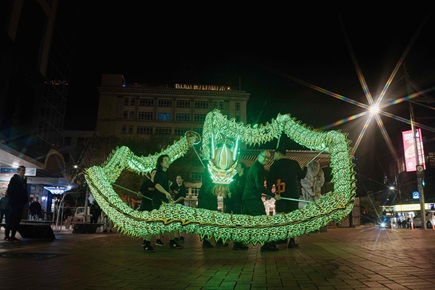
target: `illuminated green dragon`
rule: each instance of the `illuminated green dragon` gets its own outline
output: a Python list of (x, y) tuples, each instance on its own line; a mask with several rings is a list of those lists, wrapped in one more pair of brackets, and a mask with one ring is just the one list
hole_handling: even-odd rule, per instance
[(349, 142), (344, 134), (337, 131), (317, 131), (311, 129), (292, 118), (289, 114), (279, 115), (268, 124), (257, 126), (251, 126), (228, 119), (217, 110), (208, 113), (204, 123), (202, 139), (202, 150), (205, 156), (215, 157), (214, 148), (215, 142), (225, 143), (229, 140), (236, 140), (233, 145), (239, 141), (249, 145), (260, 145), (280, 137), (283, 132), (295, 142), (312, 150), (329, 152), (333, 179), (334, 189), (315, 202), (306, 204), (303, 208), (287, 214), (256, 216), (224, 213), (176, 204), (163, 204), (160, 209), (149, 212), (135, 210), (122, 201), (112, 186), (125, 169), (141, 175), (148, 173), (154, 168), (159, 155), (168, 154), (172, 161), (184, 156), (196, 141), (186, 135), (161, 152), (147, 157), (137, 156), (127, 147), (119, 147), (102, 166), (94, 166), (85, 170), (85, 177), (93, 196), (106, 214), (120, 230), (124, 234), (134, 237), (141, 237), (168, 232), (183, 232), (197, 234), (202, 237), (238, 241), (245, 243), (260, 244), (269, 241), (278, 240), (310, 233), (316, 231), (334, 221), (338, 221), (347, 216), (353, 208), (356, 189), (356, 179), (350, 154)]

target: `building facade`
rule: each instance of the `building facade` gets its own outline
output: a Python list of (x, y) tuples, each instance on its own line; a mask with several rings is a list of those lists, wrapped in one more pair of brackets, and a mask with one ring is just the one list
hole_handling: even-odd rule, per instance
[(62, 145), (62, 136), (71, 67), (72, 54), (68, 40), (67, 18), (58, 16), (60, 9), (64, 11), (69, 9), (68, 3), (55, 0), (51, 1), (37, 1), (8, 0), (0, 2), (0, 120), (0, 167), (4, 169), (0, 175), (0, 196), (13, 173), (8, 171), (9, 168), (15, 169), (19, 164), (27, 167), (33, 176), (28, 179), (30, 196), (41, 195), (41, 200), (47, 203), (42, 205), (50, 210), (50, 192), (44, 188), (50, 186), (65, 185), (63, 177), (65, 162), (61, 149)]
[(234, 90), (227, 86), (207, 85), (177, 84), (170, 86), (148, 86), (135, 83), (128, 85), (122, 75), (112, 74), (103, 74), (101, 85), (99, 89), (99, 105), (96, 129), (96, 134), (100, 136), (141, 137), (146, 139), (153, 135), (158, 135), (170, 137), (177, 139), (188, 131), (192, 130), (202, 134), (202, 127), (207, 113), (214, 109), (219, 109), (223, 114), (240, 122), (246, 122), (247, 118), (246, 108), (250, 94), (244, 91)]

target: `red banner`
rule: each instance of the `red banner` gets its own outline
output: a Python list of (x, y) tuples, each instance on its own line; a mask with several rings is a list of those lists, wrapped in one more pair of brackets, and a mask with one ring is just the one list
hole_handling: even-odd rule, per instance
[[(416, 135), (414, 139), (413, 135), (412, 130), (402, 132), (402, 137), (404, 148), (404, 155), (406, 170), (408, 172), (416, 171), (416, 166), (419, 165), (423, 165), (424, 169), (426, 169), (423, 144), (422, 138), (421, 129), (415, 129)], [(417, 163), (416, 154), (415, 150), (417, 149), (419, 160), (418, 164)], [(414, 145), (414, 140), (417, 140), (417, 146)]]

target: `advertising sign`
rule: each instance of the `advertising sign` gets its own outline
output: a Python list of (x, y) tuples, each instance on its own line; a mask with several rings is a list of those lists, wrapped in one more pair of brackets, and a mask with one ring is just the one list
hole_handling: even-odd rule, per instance
[[(16, 173), (17, 173), (17, 167), (1, 167), (0, 170), (0, 174), (8, 174), (12, 175)], [(36, 176), (36, 168), (26, 168), (25, 176)]]
[[(404, 148), (404, 155), (406, 170), (408, 172), (416, 171), (416, 165), (422, 165), (424, 169), (426, 169), (423, 144), (422, 138), (421, 129), (415, 129), (415, 138), (413, 135), (412, 130), (404, 131), (402, 133), (402, 137)], [(415, 140), (417, 141), (417, 147), (419, 164), (416, 163), (416, 155), (414, 143)]]

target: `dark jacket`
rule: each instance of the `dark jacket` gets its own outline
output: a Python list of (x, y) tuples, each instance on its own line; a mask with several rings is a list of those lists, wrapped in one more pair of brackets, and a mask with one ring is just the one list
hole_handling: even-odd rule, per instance
[(213, 193), (214, 184), (207, 168), (205, 168), (202, 177), (202, 185), (199, 192), (198, 197), (198, 208), (201, 208), (211, 210), (217, 210), (218, 206), (217, 197)]
[(26, 179), (21, 178), (18, 174), (14, 174), (9, 183), (7, 191), (9, 196), (9, 205), (12, 206), (24, 206), (26, 205), (28, 201), (28, 197), (27, 184)]
[(255, 161), (246, 174), (246, 181), (244, 190), (242, 198), (244, 200), (260, 200), (263, 193), (269, 196), (274, 196), (273, 193), (264, 186), (265, 178), (265, 170), (263, 165), (258, 161)]
[(32, 215), (37, 215), (41, 214), (42, 208), (41, 204), (37, 201), (33, 201), (29, 206), (29, 210)]

